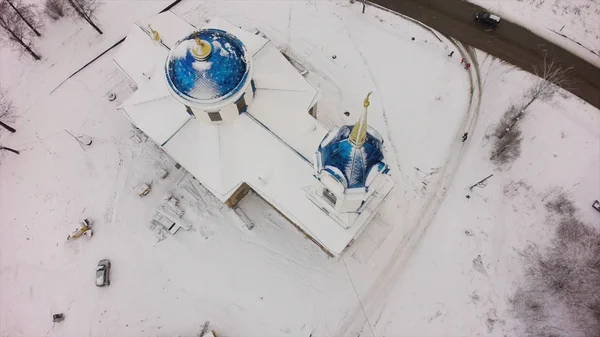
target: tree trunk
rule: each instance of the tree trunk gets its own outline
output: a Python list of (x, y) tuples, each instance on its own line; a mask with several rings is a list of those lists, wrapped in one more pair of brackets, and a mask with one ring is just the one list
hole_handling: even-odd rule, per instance
[(18, 155), (20, 154), (20, 152), (11, 148), (6, 147), (2, 146), (0, 146), (0, 150), (7, 150), (14, 153)]
[(15, 129), (10, 126), (6, 124), (1, 121), (0, 122), (0, 126), (1, 126), (12, 133), (15, 133), (16, 131)]
[(510, 126), (505, 129), (498, 138), (498, 139), (502, 139), (512, 129), (523, 116), (524, 114), (524, 110), (527, 108), (522, 108), (518, 114), (512, 119)]
[(15, 6), (10, 1), (6, 0), (7, 3), (16, 11), (19, 16), (29, 27), (39, 38), (41, 35), (41, 33), (27, 21)]
[(524, 110), (528, 108), (539, 96), (539, 94), (534, 94), (533, 96), (527, 104), (525, 104), (522, 110)]
[(507, 150), (510, 144), (507, 144), (504, 146), (496, 152), (490, 157), (490, 160), (495, 160), (497, 158)]
[(99, 34), (103, 34), (103, 33), (96, 24), (92, 21), (90, 17), (83, 12), (73, 0), (67, 0), (70, 4), (80, 16), (92, 26)]
[(86, 20), (99, 34), (103, 34), (102, 30), (100, 30), (100, 29), (90, 18), (86, 18)]
[(4, 27), (6, 31), (7, 31), (10, 33), (14, 40), (18, 42), (21, 46), (27, 50), (32, 57), (36, 60), (40, 60), (40, 56), (37, 55), (25, 42), (21, 39), (11, 30), (5, 27)]

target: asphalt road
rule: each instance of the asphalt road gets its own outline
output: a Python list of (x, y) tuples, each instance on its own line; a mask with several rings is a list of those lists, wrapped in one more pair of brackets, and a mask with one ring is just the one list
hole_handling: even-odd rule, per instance
[(419, 21), (446, 35), (514, 64), (525, 70), (534, 73), (534, 67), (540, 67), (546, 54), (548, 60), (552, 60), (565, 67), (573, 67), (569, 77), (570, 83), (566, 89), (591, 104), (600, 109), (600, 69), (561, 47), (556, 45), (524, 28), (503, 18), (495, 30), (490, 31), (474, 21), (474, 14), (483, 8), (462, 0), (371, 0), (371, 2), (400, 13)]

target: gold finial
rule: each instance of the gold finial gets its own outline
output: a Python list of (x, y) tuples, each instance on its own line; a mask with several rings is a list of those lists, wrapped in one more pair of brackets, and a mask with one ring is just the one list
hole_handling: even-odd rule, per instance
[(204, 60), (208, 58), (210, 56), (212, 49), (211, 45), (208, 42), (201, 40), (199, 36), (195, 36), (194, 39), (196, 43), (196, 46), (192, 47), (191, 54), (198, 60)]
[(360, 147), (366, 142), (367, 136), (367, 126), (368, 128), (367, 119), (367, 112), (370, 105), (369, 99), (372, 92), (369, 92), (364, 100), (363, 104), (364, 110), (358, 122), (354, 126), (350, 134), (349, 139), (350, 143), (356, 147)]
[(150, 26), (152, 25), (148, 25), (148, 27), (150, 30), (152, 34), (151, 38), (155, 41), (160, 41), (161, 39), (159, 33)]
[(369, 107), (370, 103), (369, 99), (371, 94), (373, 93), (371, 92), (369, 92), (366, 97), (363, 103), (363, 105), (365, 109)]

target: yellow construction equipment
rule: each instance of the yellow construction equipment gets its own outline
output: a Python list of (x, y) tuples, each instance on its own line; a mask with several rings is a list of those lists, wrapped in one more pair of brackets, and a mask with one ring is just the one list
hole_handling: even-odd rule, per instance
[(67, 238), (68, 241), (74, 240), (79, 238), (82, 236), (86, 235), (91, 237), (93, 234), (92, 228), (92, 224), (91, 220), (87, 219), (85, 219), (79, 223), (80, 227), (73, 231)]

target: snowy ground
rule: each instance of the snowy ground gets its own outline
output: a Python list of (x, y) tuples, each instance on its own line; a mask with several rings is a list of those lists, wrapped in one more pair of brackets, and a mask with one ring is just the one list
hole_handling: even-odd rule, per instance
[[(487, 58), (480, 57), (484, 85), (481, 110), (475, 131), (470, 137), (467, 151), (448, 193), (427, 235), (422, 240), (391, 293), (385, 294), (385, 300), (372, 305), (381, 308), (381, 302), (387, 303), (385, 310), (377, 309), (371, 319), (381, 322), (374, 332), (379, 336), (522, 336), (522, 331), (508, 311), (506, 299), (523, 280), (518, 252), (531, 242), (543, 245), (554, 231), (545, 222), (546, 214), (543, 200), (547, 201), (559, 185), (571, 195), (582, 211), (584, 220), (600, 229), (600, 217), (590, 204), (600, 196), (600, 117), (596, 109), (568, 93), (548, 103), (539, 102), (531, 106), (529, 115), (523, 123), (524, 144), (522, 156), (509, 169), (498, 171), (489, 162), (490, 147), (486, 138), (489, 131), (488, 126), (498, 120), (504, 108), (521, 97), (532, 76)], [(471, 191), (467, 188), (490, 174), (494, 174), (485, 187), (476, 187)]]
[[(447, 53), (455, 48), (448, 40), (439, 41), (428, 31), (391, 14), (370, 8), (366, 16), (345, 2), (185, 2), (173, 11), (199, 27), (206, 19), (221, 17), (248, 29), (256, 27), (311, 68), (309, 79), (323, 91), (317, 114), (326, 125), (355, 122), (364, 93), (373, 89), (371, 124), (386, 138), (386, 153), (397, 185), (380, 215), (339, 261), (328, 257), (258, 197), (250, 194), (240, 205), (257, 226), (249, 232), (237, 216), (202, 190), (200, 203), (183, 190), (191, 177), (173, 168), (174, 163), (153, 144), (133, 142), (130, 123), (115, 107), (132, 92), (128, 81), (112, 63), (113, 50), (50, 94), (71, 72), (126, 34), (132, 21), (163, 9), (165, 2), (151, 2), (141, 7), (122, 1), (105, 6), (99, 22), (115, 22), (101, 38), (83, 23), (59, 22), (49, 28), (39, 47), (46, 58), (41, 64), (23, 58), (19, 64), (9, 51), (0, 51), (1, 83), (9, 89), (20, 112), (16, 135), (0, 131), (0, 143), (22, 150), (21, 155), (1, 154), (0, 177), (0, 336), (193, 336), (206, 319), (221, 336), (357, 336), (371, 336), (370, 324), (376, 336), (504, 335), (516, 327), (506, 313), (505, 297), (512, 291), (519, 276), (515, 250), (545, 234), (540, 194), (556, 184), (572, 192), (591, 221), (599, 221), (588, 205), (600, 194), (599, 168), (600, 130), (598, 111), (569, 95), (549, 103), (535, 104), (524, 125), (525, 145), (523, 156), (507, 171), (495, 171), (489, 162), (489, 145), (484, 137), (488, 128), (531, 81), (531, 76), (482, 57), (483, 104), (479, 114), (469, 95), (470, 76)], [(154, 232), (147, 225), (156, 207), (169, 192), (179, 198), (194, 230), (167, 237)], [(66, 243), (65, 238), (83, 216), (95, 220), (94, 238)], [(100, 258), (112, 259), (112, 285), (107, 288), (94, 287), (94, 267)], [(531, 187), (514, 196), (502, 190), (512, 181), (524, 180)], [(485, 188), (475, 190), (468, 201), (466, 187), (493, 172), (494, 176)], [(142, 200), (132, 191), (138, 183), (154, 181), (152, 192)], [(65, 130), (94, 137), (92, 147), (82, 147)], [(64, 311), (67, 320), (53, 326), (50, 315)], [(157, 167), (167, 168), (171, 173), (165, 181), (156, 177)], [(473, 270), (473, 260), (480, 254), (484, 270)], [(465, 145), (458, 136), (474, 127)], [(119, 96), (115, 102), (105, 100), (110, 91)]]
[(486, 8), (499, 15), (530, 29), (535, 33), (567, 49), (600, 68), (600, 0), (468, 0), (471, 2)]

